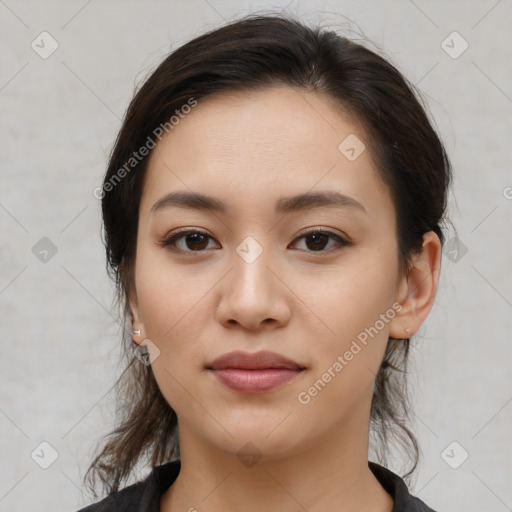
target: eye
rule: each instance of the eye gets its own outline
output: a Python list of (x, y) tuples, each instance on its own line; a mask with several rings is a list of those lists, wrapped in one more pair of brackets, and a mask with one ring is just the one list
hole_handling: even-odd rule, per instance
[[(162, 245), (172, 250), (176, 250), (184, 252), (201, 252), (208, 248), (208, 239), (214, 239), (204, 232), (196, 230), (185, 229), (177, 232), (166, 238), (162, 243)], [(179, 246), (179, 242), (184, 241), (183, 245)]]
[[(209, 248), (208, 245), (209, 240), (214, 240), (211, 236), (202, 231), (187, 229), (183, 229), (169, 236), (161, 242), (161, 245), (174, 251), (189, 252), (203, 252)], [(307, 252), (327, 252), (338, 247), (348, 246), (350, 243), (339, 235), (333, 232), (317, 228), (304, 232), (298, 237), (294, 241), (305, 239)], [(334, 245), (325, 249), (326, 243), (330, 239), (334, 240)]]
[[(307, 252), (327, 252), (338, 247), (348, 246), (350, 243), (339, 235), (333, 232), (316, 228), (302, 233), (296, 240), (304, 239), (306, 247), (310, 250)], [(334, 245), (325, 250), (326, 242), (330, 239), (334, 239)]]

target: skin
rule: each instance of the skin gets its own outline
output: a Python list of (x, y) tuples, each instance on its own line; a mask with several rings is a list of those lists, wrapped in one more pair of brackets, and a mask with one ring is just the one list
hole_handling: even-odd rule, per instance
[[(435, 297), (440, 269), (440, 240), (433, 232), (425, 233), (422, 253), (415, 256), (408, 275), (399, 275), (395, 211), (390, 193), (378, 175), (368, 149), (351, 162), (337, 148), (350, 133), (365, 141), (365, 134), (325, 96), (278, 86), (271, 90), (217, 95), (203, 100), (157, 145), (150, 158), (140, 208), (134, 286), (130, 299), (136, 343), (147, 344), (154, 360), (151, 367), (162, 393), (178, 416), (182, 467), (177, 480), (161, 498), (161, 510), (239, 511), (320, 512), (332, 510), (390, 512), (394, 502), (368, 468), (368, 431), (373, 385), (389, 337), (402, 338), (413, 336), (428, 315)], [(257, 395), (240, 394), (223, 386), (203, 367), (213, 359), (232, 350), (276, 352), (304, 365), (307, 369), (281, 388)], [(352, 360), (306, 405), (298, 402), (298, 393), (306, 391), (348, 350), (358, 334), (374, 324), (395, 303), (403, 306)], [(313, 191), (336, 191), (354, 198), (366, 209), (332, 206), (281, 214), (273, 212), (277, 198)], [(227, 203), (225, 214), (173, 206), (150, 214), (151, 205), (171, 191), (201, 192)], [(179, 228), (198, 229), (210, 237), (199, 241), (182, 236), (174, 251), (160, 242)], [(250, 264), (235, 250), (250, 235), (264, 251)], [(351, 242), (341, 247), (334, 238), (323, 237), (319, 242), (299, 235), (306, 228), (322, 228)], [(249, 441), (256, 447), (262, 457), (251, 468), (241, 462), (236, 454)]]

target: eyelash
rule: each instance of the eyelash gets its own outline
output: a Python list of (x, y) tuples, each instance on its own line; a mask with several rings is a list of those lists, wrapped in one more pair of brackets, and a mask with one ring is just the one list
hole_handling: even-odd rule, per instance
[[(169, 236), (162, 241), (161, 245), (172, 251), (186, 253), (196, 253), (207, 252), (207, 250), (201, 250), (197, 251), (191, 250), (184, 250), (176, 248), (176, 242), (181, 239), (192, 234), (200, 234), (211, 239), (214, 239), (205, 232), (195, 229), (188, 229), (186, 228), (174, 233)], [(351, 243), (339, 235), (331, 231), (315, 228), (313, 229), (304, 231), (298, 235), (294, 242), (312, 235), (318, 234), (325, 235), (335, 240), (337, 245), (328, 249), (315, 251), (313, 250), (308, 250), (305, 252), (314, 253), (329, 253), (334, 250), (351, 245)]]

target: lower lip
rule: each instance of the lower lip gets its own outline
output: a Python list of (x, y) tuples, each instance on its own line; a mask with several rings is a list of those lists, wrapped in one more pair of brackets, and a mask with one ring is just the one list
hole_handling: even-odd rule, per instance
[(275, 389), (294, 379), (302, 371), (289, 369), (273, 369), (251, 370), (229, 368), (225, 369), (210, 370), (216, 377), (222, 383), (231, 389), (239, 392), (256, 394), (261, 393)]

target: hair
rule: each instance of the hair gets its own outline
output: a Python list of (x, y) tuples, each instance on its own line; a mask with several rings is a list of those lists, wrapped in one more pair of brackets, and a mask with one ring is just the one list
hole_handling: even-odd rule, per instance
[[(276, 86), (289, 86), (299, 91), (319, 93), (330, 99), (362, 127), (379, 174), (388, 187), (395, 207), (399, 270), (407, 273), (413, 255), (421, 251), (423, 234), (433, 230), (444, 244), (442, 224), (446, 219), (447, 194), (451, 179), (451, 166), (443, 145), (425, 112), (420, 94), (388, 60), (360, 44), (329, 30), (308, 26), (289, 15), (264, 15), (252, 14), (200, 35), (167, 55), (136, 92), (128, 107), (123, 123), (112, 150), (104, 180), (101, 201), (108, 275), (116, 285), (115, 303), (119, 309), (127, 365), (116, 383), (118, 400), (116, 429), (108, 435), (100, 452), (89, 467), (85, 478), (93, 492), (99, 479), (108, 494), (116, 491), (128, 480), (136, 463), (144, 461), (154, 466), (179, 457), (176, 414), (162, 395), (149, 365), (140, 364), (132, 350), (130, 294), (134, 287), (134, 274), (139, 208), (149, 153), (132, 165), (134, 153), (147, 144), (158, 127), (168, 126), (170, 118), (192, 99), (196, 101), (224, 92), (264, 90)], [(408, 478), (416, 468), (420, 454), (417, 442), (408, 425), (410, 406), (407, 385), (407, 368), (410, 340), (389, 338), (383, 361), (376, 376), (371, 406), (370, 427), (379, 461), (385, 463), (391, 440), (398, 441), (412, 462), (412, 468), (403, 478)]]

